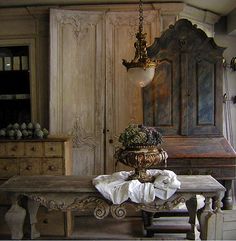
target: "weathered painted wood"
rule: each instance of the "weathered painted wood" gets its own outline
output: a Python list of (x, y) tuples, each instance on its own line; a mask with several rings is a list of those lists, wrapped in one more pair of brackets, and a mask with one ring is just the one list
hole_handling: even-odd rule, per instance
[[(12, 194), (14, 198), (13, 203), (13, 207), (5, 217), (11, 216), (11, 222), (9, 222), (12, 232), (12, 238), (20, 239), (23, 237), (22, 226), (23, 228), (24, 215), (19, 214), (16, 224), (14, 221), (14, 207), (16, 206), (17, 198), (23, 195), (36, 202), (46, 207), (51, 210), (69, 211), (78, 210), (84, 210), (90, 206), (94, 206), (94, 214), (96, 218), (101, 219), (107, 216), (111, 212), (112, 216), (118, 219), (124, 218), (127, 212), (127, 208), (133, 207), (136, 210), (141, 210), (149, 212), (155, 212), (165, 210), (171, 210), (181, 202), (186, 202), (191, 199), (197, 194), (203, 195), (206, 199), (206, 207), (203, 211), (200, 217), (201, 231), (201, 235), (203, 239), (207, 239), (216, 235), (216, 225), (211, 225), (211, 222), (217, 223), (219, 221), (211, 208), (210, 203), (211, 198), (217, 201), (216, 212), (219, 212), (221, 199), (223, 196), (225, 188), (211, 176), (177, 176), (181, 184), (181, 188), (176, 191), (176, 193), (167, 200), (163, 200), (156, 198), (152, 203), (135, 203), (128, 201), (118, 205), (114, 205), (103, 197), (95, 188), (92, 183), (92, 177), (64, 176), (36, 176), (32, 177), (28, 176), (20, 176), (12, 178), (0, 186), (0, 190)], [(196, 214), (196, 208), (188, 205), (191, 217), (190, 222), (192, 226), (192, 235), (188, 234), (189, 237), (198, 238), (195, 222)], [(33, 206), (31, 204), (30, 213), (31, 223), (33, 228), (31, 238), (39, 237), (39, 235), (34, 228), (35, 220), (35, 212), (37, 209), (37, 205)], [(217, 230), (217, 236), (221, 235), (220, 230)], [(70, 231), (66, 233), (70, 236)]]
[[(158, 61), (162, 67), (157, 69), (155, 79), (159, 81), (158, 85), (154, 82), (151, 83), (151, 87), (144, 89), (144, 104), (145, 108), (144, 115), (144, 121), (149, 125), (159, 127), (165, 135), (222, 135), (222, 104), (221, 99), (216, 97), (222, 95), (222, 56), (224, 48), (218, 47), (212, 38), (208, 38), (206, 34), (186, 19), (180, 19), (160, 36), (160, 38), (156, 38), (154, 43), (148, 49), (149, 56)], [(165, 94), (160, 96), (150, 103), (150, 96), (155, 97), (156, 92)], [(163, 112), (161, 119), (155, 118), (150, 119), (150, 112), (152, 112), (152, 116), (159, 116), (158, 112)], [(172, 85), (168, 87), (173, 90), (166, 93), (166, 86), (171, 80)], [(170, 102), (175, 108), (177, 103), (177, 109), (180, 111), (174, 111), (173, 107), (170, 113)], [(179, 120), (170, 125), (170, 117), (174, 120)], [(163, 109), (164, 100), (168, 101)], [(166, 85), (160, 84), (166, 81)], [(174, 101), (178, 97), (177, 102)], [(174, 75), (176, 69), (177, 73)]]
[[(13, 176), (20, 175), (30, 176), (37, 175), (71, 175), (72, 171), (72, 151), (70, 138), (66, 137), (59, 137), (51, 136), (44, 139), (32, 139), (10, 140), (0, 140), (0, 177), (2, 182)], [(61, 225), (55, 228), (56, 225), (53, 222), (47, 221), (52, 219), (53, 213), (48, 213), (47, 220), (41, 219), (39, 223), (44, 224), (44, 228), (41, 228), (41, 233), (45, 235), (44, 230), (47, 230), (46, 234), (51, 235), (57, 234), (59, 236), (65, 235), (65, 231), (64, 227), (66, 223), (66, 220), (62, 214), (57, 215), (57, 223)], [(4, 193), (0, 193), (1, 201), (4, 205), (10, 205), (7, 197)], [(35, 221), (32, 216), (31, 230), (35, 229)], [(42, 207), (38, 213), (41, 216), (45, 215), (45, 211)], [(37, 232), (36, 230), (32, 232), (33, 237), (37, 237)], [(56, 232), (57, 228), (61, 231)]]
[[(121, 132), (127, 127), (129, 123), (143, 123), (143, 108), (142, 89), (129, 81), (127, 78), (127, 70), (122, 64), (122, 59), (133, 59), (134, 51), (135, 34), (138, 29), (138, 22), (137, 13), (129, 11), (130, 12), (108, 12), (106, 15), (106, 104), (106, 111), (105, 115), (106, 125), (106, 143), (105, 147), (106, 153), (105, 159), (107, 160), (105, 168), (107, 173), (111, 173), (117, 170), (126, 170), (126, 167), (119, 163), (116, 167), (116, 161), (114, 157), (115, 150), (118, 144), (118, 138)], [(153, 42), (154, 37), (160, 35), (160, 16), (158, 11), (144, 11), (144, 32), (147, 33), (147, 41), (149, 45)]]
[(103, 149), (104, 137), (103, 131), (104, 129), (105, 75), (104, 46), (105, 48), (104, 21), (104, 13), (100, 11), (96, 12), (65, 10), (53, 9), (50, 13), (50, 21), (51, 29), (50, 36), (51, 44), (50, 48), (51, 52), (50, 95), (50, 133), (57, 134), (71, 135), (73, 143), (73, 174), (78, 175), (90, 175), (102, 173), (104, 169), (104, 153)]

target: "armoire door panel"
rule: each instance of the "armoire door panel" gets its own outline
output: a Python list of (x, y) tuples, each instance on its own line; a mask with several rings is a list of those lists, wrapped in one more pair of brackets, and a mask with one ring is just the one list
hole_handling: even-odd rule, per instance
[(197, 89), (198, 93), (197, 94), (198, 98), (197, 103), (197, 124), (198, 126), (203, 125), (214, 125), (215, 121), (215, 105), (214, 107), (215, 99), (215, 88), (214, 90), (215, 82), (215, 77), (214, 75), (215, 71), (214, 64), (208, 62), (203, 60), (198, 63), (197, 64), (197, 72), (196, 76), (198, 77), (197, 80)]
[(147, 87), (155, 90), (150, 93), (144, 93), (144, 98), (148, 100), (148, 104), (145, 103), (144, 107), (144, 111), (145, 121), (145, 125), (150, 126), (172, 126), (173, 122), (173, 115), (172, 117), (173, 109), (173, 102), (172, 98), (173, 94), (173, 83), (172, 85), (173, 75), (172, 66), (170, 62), (163, 60), (159, 65), (156, 70), (156, 74), (152, 84)]
[[(142, 89), (136, 86), (127, 79), (127, 73), (126, 69), (122, 64), (122, 59), (132, 60), (134, 56), (134, 50), (135, 34), (138, 30), (138, 23), (137, 12), (133, 12), (111, 12), (106, 14), (106, 81), (107, 85), (106, 92), (106, 123), (108, 131), (106, 141), (106, 172), (109, 173), (119, 170), (123, 170), (125, 169), (124, 165), (119, 164), (115, 167), (115, 160), (113, 156), (116, 148), (118, 145), (118, 138), (121, 132), (127, 127), (129, 123), (143, 123), (143, 110)], [(152, 43), (159, 30), (159, 20), (157, 11), (144, 11), (144, 30), (147, 34), (147, 40), (148, 44)]]
[(189, 65), (189, 75), (192, 81), (189, 82), (188, 86), (190, 95), (188, 97), (188, 113), (189, 117), (188, 134), (193, 135), (202, 135), (206, 134), (215, 135), (220, 135), (222, 131), (222, 117), (220, 113), (222, 113), (222, 103), (219, 99), (216, 93), (218, 93), (217, 86), (221, 86), (219, 79), (222, 73), (219, 64), (217, 60), (213, 58), (206, 58), (198, 59), (192, 56), (191, 58), (197, 59), (190, 64)]
[(104, 116), (104, 91), (105, 87), (104, 72), (105, 67), (102, 59), (104, 56), (104, 40), (103, 27), (104, 25), (103, 14), (99, 13), (65, 10), (51, 10), (51, 52), (50, 107), (50, 133), (71, 135), (73, 142), (73, 175), (91, 175), (103, 172), (103, 146), (104, 136), (103, 134), (104, 124), (103, 120)]
[(158, 58), (158, 65), (156, 69), (154, 78), (150, 85), (144, 88), (143, 91), (144, 124), (148, 126), (155, 126), (159, 128), (163, 134), (168, 135), (173, 135), (178, 134), (179, 130), (178, 125), (180, 116), (179, 109), (180, 101), (179, 72), (176, 66), (177, 66), (175, 62), (179, 57), (170, 53), (169, 54), (165, 53), (166, 54), (160, 54), (161, 58)]

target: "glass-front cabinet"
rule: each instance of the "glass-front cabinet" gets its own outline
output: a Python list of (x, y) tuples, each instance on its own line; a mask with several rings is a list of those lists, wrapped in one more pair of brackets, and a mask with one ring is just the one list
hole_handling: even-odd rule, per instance
[(18, 123), (27, 122), (31, 122), (31, 100), (30, 87), (29, 50), (29, 46), (0, 46), (0, 108), (1, 112), (0, 119), (0, 128), (6, 127), (9, 123), (13, 123), (18, 122)]

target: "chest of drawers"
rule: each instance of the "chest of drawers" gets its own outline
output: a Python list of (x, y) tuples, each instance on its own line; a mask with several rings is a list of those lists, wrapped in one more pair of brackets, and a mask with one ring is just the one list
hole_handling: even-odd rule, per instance
[[(57, 176), (60, 175), (72, 175), (72, 151), (70, 138), (64, 137), (50, 137), (45, 139), (15, 140), (0, 140), (0, 183), (2, 183), (11, 177), (18, 175), (22, 176), (43, 175)], [(53, 212), (48, 212), (45, 208), (41, 207), (38, 213), (38, 228), (43, 236), (53, 235), (54, 236), (65, 236), (65, 227), (66, 219), (63, 213)], [(0, 193), (0, 215), (5, 213), (8, 209), (9, 201), (6, 196)], [(9, 231), (3, 219), (0, 219), (0, 235), (9, 235)]]
[(70, 175), (72, 167), (71, 166), (71, 153), (70, 143), (69, 139), (63, 138), (49, 138), (41, 140), (26, 140), (16, 141), (0, 140), (0, 178), (8, 178), (12, 176), (19, 175)]

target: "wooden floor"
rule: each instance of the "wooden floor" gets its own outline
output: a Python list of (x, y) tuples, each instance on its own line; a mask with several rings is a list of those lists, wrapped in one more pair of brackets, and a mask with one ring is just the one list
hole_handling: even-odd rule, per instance
[[(75, 218), (75, 224), (74, 231), (71, 238), (73, 240), (186, 240), (186, 233), (155, 233), (154, 237), (150, 238), (146, 237), (142, 221), (140, 217), (132, 217), (126, 218), (122, 220), (116, 220), (112, 217), (108, 217), (102, 220), (98, 220), (92, 216), (81, 216)], [(224, 218), (224, 225), (223, 227), (224, 231), (223, 240), (236, 240), (236, 209), (231, 211), (225, 211)], [(168, 225), (189, 225), (187, 217), (163, 217), (160, 219), (156, 219), (159, 220), (154, 223), (164, 230)], [(67, 238), (59, 237), (52, 237), (48, 236), (46, 237), (41, 237), (40, 240), (64, 240)], [(3, 240), (10, 240), (10, 235), (4, 236), (6, 237), (1, 236), (0, 239)]]
[[(115, 220), (114, 218), (108, 217), (102, 220), (97, 220), (93, 218), (84, 217), (80, 217), (75, 219), (75, 229), (72, 238), (82, 240), (186, 240), (186, 234), (163, 234), (165, 233), (157, 234), (157, 232), (153, 238), (148, 238), (144, 235), (146, 234), (143, 227), (143, 224), (140, 218), (136, 217), (132, 217), (126, 218), (122, 220)], [(187, 218), (182, 218), (177, 221), (177, 223), (181, 224), (186, 223), (187, 225)], [(161, 221), (158, 221), (159, 225), (166, 225), (166, 218)], [(176, 220), (174, 221), (176, 224)]]

